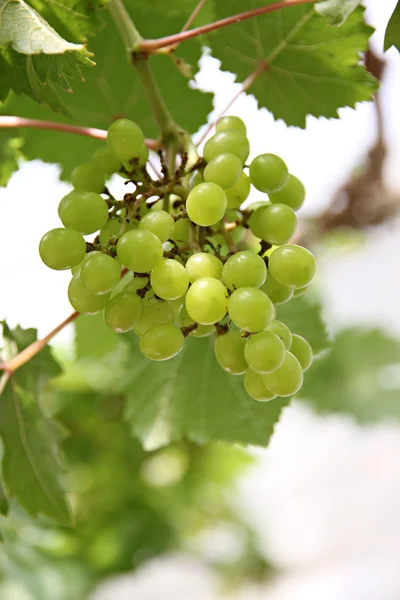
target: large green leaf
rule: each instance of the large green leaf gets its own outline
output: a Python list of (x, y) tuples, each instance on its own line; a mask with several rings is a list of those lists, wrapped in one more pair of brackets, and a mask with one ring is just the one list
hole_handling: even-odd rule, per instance
[[(265, 61), (266, 69), (256, 79), (249, 89), (258, 101), (260, 107), (265, 107), (272, 112), (276, 119), (282, 119), (289, 125), (305, 127), (307, 115), (322, 116), (330, 118), (338, 116), (337, 109), (344, 106), (354, 107), (357, 102), (370, 100), (377, 83), (360, 63), (360, 53), (366, 49), (372, 29), (364, 23), (362, 8), (355, 10), (340, 28), (328, 26), (325, 18), (316, 12), (312, 4), (283, 9), (221, 29), (208, 37), (213, 54), (222, 61), (222, 69), (237, 73), (237, 80), (242, 82)], [(216, 3), (219, 18), (271, 3), (264, 0), (232, 0), (228, 3), (220, 0)]]
[(15, 137), (14, 133), (7, 130), (0, 130), (0, 186), (6, 186), (9, 179), (13, 172), (18, 169), (18, 159), (20, 155), (19, 149), (21, 140)]
[(397, 3), (395, 8), (388, 23), (386, 30), (384, 42), (384, 48), (386, 52), (391, 46), (395, 46), (400, 52), (400, 0)]
[(9, 506), (8, 500), (6, 495), (2, 481), (0, 479), (0, 514), (6, 516), (8, 512)]
[(342, 25), (351, 13), (361, 4), (361, 0), (326, 0), (323, 2), (319, 2), (316, 6), (317, 11), (321, 14), (328, 18), (332, 24), (338, 25)]
[(312, 346), (314, 354), (317, 354), (330, 346), (330, 340), (322, 316), (322, 307), (316, 300), (310, 300), (306, 297), (300, 297), (277, 307), (277, 318), (287, 324), (291, 331), (306, 338)]

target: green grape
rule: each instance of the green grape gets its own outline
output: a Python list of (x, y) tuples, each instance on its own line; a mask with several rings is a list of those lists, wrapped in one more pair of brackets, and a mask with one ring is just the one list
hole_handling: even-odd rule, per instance
[(142, 218), (139, 224), (139, 229), (142, 229), (150, 231), (159, 238), (160, 242), (166, 242), (174, 232), (175, 224), (173, 217), (167, 212), (163, 210), (151, 211)]
[(269, 270), (273, 277), (281, 284), (296, 287), (305, 287), (311, 282), (315, 275), (316, 271), (316, 264), (315, 259), (311, 253), (306, 249), (300, 246), (294, 245), (286, 245), (278, 248), (273, 251), (269, 258)]
[(190, 188), (192, 189), (201, 183), (205, 182), (204, 181), (203, 175), (201, 171), (200, 170), (196, 170), (192, 175), (190, 179)]
[(117, 254), (122, 264), (134, 272), (143, 273), (150, 271), (162, 260), (163, 254), (163, 249), (159, 238), (149, 231), (145, 230), (130, 230), (123, 234), (118, 241), (117, 246)]
[(245, 388), (248, 394), (254, 399), (258, 401), (268, 401), (276, 398), (276, 395), (267, 388), (263, 381), (262, 373), (255, 372), (252, 368), (248, 368), (245, 374), (244, 382)]
[(95, 152), (92, 159), (92, 162), (94, 166), (102, 171), (107, 174), (110, 175), (119, 171), (121, 167), (121, 162), (117, 156), (107, 147), (102, 147)]
[(207, 163), (217, 156), (224, 153), (228, 153), (236, 155), (241, 161), (243, 165), (246, 161), (250, 152), (250, 147), (249, 142), (245, 135), (242, 134), (236, 130), (232, 129), (219, 132), (210, 138), (206, 143), (203, 150), (203, 156)]
[(215, 224), (223, 218), (227, 207), (227, 201), (225, 193), (221, 187), (214, 183), (210, 182), (205, 182), (192, 189), (187, 197), (186, 206), (187, 213), (192, 222), (198, 225), (205, 226), (210, 226)]
[(223, 266), (222, 275), (222, 280), (227, 287), (233, 289), (245, 287), (252, 287), (259, 288), (265, 281), (267, 274), (266, 266), (264, 260), (258, 255), (251, 251), (241, 251), (233, 255), (227, 260)]
[(199, 252), (190, 256), (186, 264), (186, 271), (187, 271), (190, 283), (194, 283), (198, 279), (206, 277), (212, 277), (217, 279), (221, 279), (223, 264), (216, 256), (203, 252)]
[(185, 268), (182, 264), (173, 259), (166, 258), (156, 265), (151, 274), (150, 281), (155, 294), (161, 298), (167, 300), (173, 300), (182, 296), (186, 293), (189, 283), (189, 278)]
[(284, 161), (276, 155), (267, 153), (259, 155), (251, 161), (249, 172), (251, 182), (258, 190), (269, 194), (278, 191), (286, 184), (289, 175), (287, 167)]
[(263, 374), (262, 377), (264, 383), (270, 391), (276, 394), (276, 395), (285, 397), (294, 395), (301, 387), (303, 383), (303, 372), (300, 364), (293, 354), (287, 351), (283, 362), (280, 367), (271, 373)]
[(217, 121), (216, 126), (216, 132), (219, 132), (229, 130), (235, 130), (242, 134), (242, 135), (246, 136), (247, 132), (245, 123), (238, 117), (234, 116), (223, 116)]
[(93, 165), (89, 164), (81, 164), (74, 168), (71, 174), (71, 182), (76, 190), (98, 193), (103, 192), (105, 184), (105, 177), (102, 171)]
[(139, 157), (140, 153), (143, 152), (144, 142), (143, 132), (137, 124), (128, 119), (123, 118), (117, 120), (112, 123), (108, 130), (107, 139), (107, 144), (110, 149), (120, 160), (123, 163), (129, 162), (129, 160), (135, 157)]
[(271, 205), (271, 201), (267, 200), (262, 199), (262, 200), (257, 201), (250, 204), (246, 209), (249, 213), (253, 213), (257, 210), (261, 208), (265, 208), (267, 206)]
[(292, 340), (292, 334), (289, 328), (282, 322), (278, 320), (273, 320), (268, 327), (268, 331), (276, 335), (281, 339), (287, 350), (289, 350), (291, 346)]
[(215, 333), (215, 328), (214, 324), (206, 325), (198, 324), (197, 328), (189, 333), (189, 336), (201, 338), (203, 337), (207, 337)]
[(302, 368), (304, 372), (311, 366), (313, 359), (313, 351), (311, 346), (307, 340), (303, 337), (294, 333), (292, 336), (292, 343), (290, 347), (290, 352), (297, 358)]
[(294, 289), (293, 298), (296, 298), (301, 296), (308, 292), (311, 286), (311, 284), (305, 285), (307, 286), (296, 288)]
[(269, 324), (275, 316), (275, 308), (268, 296), (258, 289), (251, 287), (242, 287), (233, 292), (228, 301), (228, 313), (233, 322), (241, 329), (251, 332), (258, 332), (264, 330)]
[(248, 364), (254, 371), (262, 373), (268, 373), (277, 369), (284, 361), (286, 349), (284, 344), (278, 336), (268, 331), (263, 331), (248, 338), (245, 350), (245, 356)]
[(294, 289), (293, 287), (287, 286), (281, 284), (273, 278), (271, 274), (268, 274), (265, 282), (260, 289), (269, 296), (270, 299), (274, 304), (279, 305), (288, 302), (292, 298)]
[(215, 355), (220, 366), (226, 371), (231, 374), (242, 374), (247, 370), (248, 366), (245, 356), (246, 339), (242, 337), (241, 332), (231, 331), (218, 336), (215, 342)]
[(63, 198), (60, 203), (58, 209), (59, 216), (64, 226), (75, 230), (84, 235), (93, 233), (101, 228), (106, 224), (108, 217), (108, 208), (104, 199), (98, 194), (93, 192), (77, 191), (72, 191)]
[(87, 289), (81, 280), (79, 271), (72, 278), (68, 287), (68, 297), (70, 302), (74, 309), (80, 313), (90, 314), (94, 314), (106, 307), (110, 297), (110, 293), (102, 294), (103, 295), (96, 294)]
[(41, 239), (39, 245), (39, 252), (41, 259), (46, 266), (55, 270), (66, 270), (79, 264), (84, 258), (86, 251), (86, 243), (82, 236), (73, 229), (63, 228), (56, 228), (46, 233)]
[(204, 170), (204, 181), (214, 183), (225, 189), (230, 188), (239, 182), (242, 172), (243, 166), (239, 158), (233, 154), (223, 153), (213, 158), (207, 165)]
[(71, 268), (71, 274), (73, 275), (78, 271), (80, 271), (83, 265), (88, 259), (90, 257), (95, 254), (97, 254), (100, 252), (98, 251), (92, 251), (90, 252), (85, 254), (85, 255), (82, 261), (78, 264)]
[(148, 146), (143, 145), (139, 153), (138, 159), (138, 164), (140, 167), (145, 165), (147, 163), (149, 156), (149, 149), (146, 147)]
[(257, 209), (251, 216), (249, 220), (250, 227), (253, 234), (273, 245), (279, 245), (286, 244), (292, 237), (296, 231), (297, 223), (297, 218), (295, 213), (290, 207), (283, 204), (273, 204)]
[(183, 304), (180, 308), (179, 313), (179, 317), (178, 319), (180, 327), (186, 328), (191, 326), (194, 325), (195, 321), (191, 318), (187, 311), (186, 306)]
[(217, 279), (210, 277), (205, 277), (195, 281), (188, 290), (186, 297), (186, 305), (187, 311), (192, 318), (197, 322), (204, 325), (209, 325), (218, 322), (225, 316), (227, 308), (227, 291), (222, 282)]
[(295, 211), (299, 210), (302, 206), (304, 202), (306, 193), (304, 186), (300, 180), (293, 175), (289, 174), (287, 182), (279, 191), (269, 194), (269, 197), (272, 203), (278, 203), (286, 205), (290, 207)]
[(242, 171), (239, 181), (231, 187), (225, 189), (225, 193), (227, 198), (227, 204), (228, 208), (232, 209), (239, 208), (242, 203), (246, 200), (250, 193), (251, 185), (249, 177)]
[(184, 336), (181, 330), (173, 325), (171, 324), (166, 323), (162, 324), (158, 324), (152, 327), (145, 332), (140, 341), (140, 349), (142, 353), (146, 358), (157, 361), (161, 361), (170, 359), (177, 355), (182, 350), (184, 343)]
[(189, 241), (190, 229), (190, 224), (188, 219), (184, 218), (179, 218), (175, 223), (173, 234), (171, 235), (171, 239), (177, 243), (186, 243)]
[(143, 312), (143, 301), (137, 294), (129, 292), (122, 292), (113, 297), (108, 303), (104, 311), (104, 318), (105, 322), (110, 328), (118, 333), (123, 333), (131, 330), (140, 318)]
[(245, 241), (247, 229), (244, 227), (237, 225), (231, 232), (231, 238), (234, 244), (237, 245)]
[(110, 291), (116, 286), (120, 279), (121, 268), (118, 262), (110, 256), (98, 252), (83, 262), (80, 274), (82, 282), (88, 290), (97, 294), (102, 294)]
[(168, 302), (151, 297), (152, 298), (145, 298), (143, 302), (143, 312), (141, 317), (134, 327), (135, 332), (138, 336), (142, 336), (147, 330), (157, 324), (170, 323), (174, 323), (174, 313), (173, 309)]
[(262, 223), (263, 223), (262, 215), (264, 211), (267, 207), (272, 205), (268, 202), (258, 202), (251, 206), (247, 209), (252, 211), (249, 219), (248, 224), (253, 235), (257, 237), (262, 239), (263, 233)]
[(112, 239), (116, 237), (119, 232), (121, 228), (121, 224), (119, 220), (115, 218), (110, 218), (101, 229), (99, 235), (99, 242), (102, 244), (106, 244)]
[(144, 288), (148, 285), (149, 281), (149, 277), (145, 276), (143, 277), (132, 277), (132, 279), (125, 285), (124, 290), (126, 292), (136, 293), (139, 290)]

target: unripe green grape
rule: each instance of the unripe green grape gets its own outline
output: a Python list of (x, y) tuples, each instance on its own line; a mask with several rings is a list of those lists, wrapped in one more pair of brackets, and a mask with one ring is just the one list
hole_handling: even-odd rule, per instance
[(139, 223), (139, 229), (144, 229), (150, 231), (159, 238), (162, 243), (170, 239), (175, 227), (175, 223), (173, 217), (167, 212), (163, 210), (151, 211), (144, 216)]
[(192, 189), (201, 183), (205, 182), (201, 171), (200, 170), (196, 170), (192, 175), (190, 179), (190, 188)]
[(255, 400), (263, 402), (271, 400), (276, 398), (276, 394), (275, 394), (268, 389), (264, 383), (261, 373), (258, 373), (249, 367), (245, 373), (244, 382), (245, 388), (248, 394)]
[(143, 132), (137, 124), (128, 119), (123, 118), (117, 120), (112, 123), (108, 130), (107, 137), (107, 144), (110, 149), (120, 160), (123, 163), (129, 162), (130, 159), (137, 157), (143, 152), (144, 142)]
[(158, 324), (152, 327), (145, 332), (140, 341), (140, 349), (142, 353), (146, 358), (157, 361), (161, 361), (170, 359), (177, 355), (182, 350), (184, 343), (184, 336), (181, 330), (171, 324)]
[(271, 373), (263, 374), (262, 377), (264, 383), (270, 391), (276, 394), (276, 395), (285, 397), (294, 395), (301, 387), (303, 383), (303, 372), (300, 364), (293, 354), (287, 351), (283, 362), (280, 367)]
[(156, 265), (151, 274), (150, 281), (155, 294), (161, 298), (167, 300), (173, 300), (182, 296), (186, 293), (189, 285), (189, 278), (185, 268), (182, 264), (173, 259), (166, 258)]
[(89, 164), (81, 164), (74, 168), (71, 174), (71, 182), (76, 190), (98, 193), (103, 192), (105, 184), (105, 177), (102, 171), (93, 165)]
[(173, 233), (171, 239), (177, 243), (186, 243), (189, 241), (190, 229), (190, 224), (187, 218), (181, 218), (176, 221)]
[(246, 200), (250, 193), (251, 185), (249, 177), (242, 171), (239, 181), (236, 184), (229, 188), (225, 189), (225, 193), (227, 198), (227, 204), (228, 208), (232, 209), (239, 208), (242, 203)]
[(275, 308), (268, 296), (258, 289), (251, 287), (242, 287), (233, 292), (228, 301), (228, 313), (233, 322), (241, 329), (251, 332), (258, 332), (264, 330), (269, 324), (275, 316)]
[(241, 332), (231, 331), (217, 337), (214, 348), (216, 357), (219, 364), (224, 370), (231, 374), (242, 374), (247, 370), (248, 366), (245, 356), (246, 339), (242, 337)]
[(143, 301), (137, 294), (128, 292), (122, 292), (113, 297), (108, 303), (104, 311), (104, 318), (105, 322), (110, 328), (118, 333), (123, 333), (132, 329), (139, 320), (143, 312)]
[(203, 156), (207, 163), (217, 156), (224, 153), (228, 153), (236, 155), (241, 161), (242, 165), (246, 162), (250, 152), (250, 147), (249, 142), (246, 136), (233, 129), (219, 132), (210, 138), (206, 143), (203, 150)]
[(198, 324), (197, 328), (190, 332), (189, 336), (200, 338), (205, 337), (207, 337), (215, 333), (215, 328), (214, 324), (208, 325), (206, 325)]
[(144, 288), (148, 285), (149, 281), (149, 277), (145, 276), (143, 277), (132, 277), (132, 279), (125, 285), (124, 290), (126, 292), (136, 293), (139, 290)]
[[(240, 243), (245, 241), (247, 231), (248, 231), (245, 227), (238, 225), (231, 231), (231, 236), (232, 242), (236, 245), (240, 244)], [(251, 251), (253, 251), (254, 253), (254, 251), (250, 246)]]
[(218, 322), (225, 316), (227, 309), (227, 291), (222, 282), (217, 279), (210, 277), (205, 277), (195, 281), (188, 290), (186, 297), (186, 305), (187, 311), (192, 318), (197, 322), (204, 325), (209, 325)]
[(224, 190), (216, 184), (211, 182), (205, 182), (192, 189), (189, 194), (186, 201), (186, 209), (189, 217), (193, 223), (203, 226), (210, 226), (215, 224), (223, 218), (227, 207), (227, 200)]
[(246, 125), (239, 117), (233, 116), (223, 116), (217, 121), (216, 126), (216, 132), (219, 132), (229, 130), (235, 130), (245, 136), (247, 135)]
[(289, 301), (293, 296), (294, 287), (286, 286), (281, 284), (273, 278), (271, 274), (268, 274), (265, 282), (260, 289), (269, 296), (270, 299), (274, 304), (279, 305)]
[(148, 146), (143, 145), (139, 153), (138, 159), (139, 158), (138, 164), (140, 167), (145, 165), (147, 163), (149, 156), (149, 149), (146, 147)]
[(287, 350), (289, 350), (291, 346), (292, 340), (292, 334), (289, 328), (282, 322), (278, 320), (273, 320), (268, 327), (267, 330), (272, 333), (276, 335), (281, 339)]
[(283, 362), (285, 358), (286, 349), (284, 344), (278, 336), (268, 331), (263, 331), (247, 338), (245, 352), (245, 356), (248, 364), (254, 371), (262, 373), (268, 373), (277, 369)]
[(223, 153), (213, 158), (207, 165), (204, 170), (204, 182), (212, 182), (224, 189), (230, 188), (239, 182), (242, 173), (243, 165), (239, 158), (233, 154)]
[(273, 251), (269, 258), (269, 271), (276, 280), (284, 285), (296, 287), (305, 287), (311, 282), (315, 275), (316, 271), (316, 264), (315, 259), (311, 253), (306, 249), (300, 246), (294, 245), (286, 245), (278, 248)]
[(55, 270), (66, 270), (79, 264), (84, 258), (86, 251), (86, 243), (82, 236), (75, 230), (66, 228), (56, 228), (46, 233), (41, 239), (39, 245), (39, 253), (42, 260), (46, 266)]
[(64, 226), (75, 230), (84, 235), (90, 234), (102, 228), (108, 220), (108, 208), (104, 199), (98, 193), (74, 190), (65, 196), (61, 201), (58, 208), (58, 214)]
[(192, 326), (195, 322), (190, 316), (188, 313), (185, 305), (184, 305), (180, 307), (179, 314), (179, 319), (178, 319), (180, 327), (184, 328)]
[(313, 359), (313, 351), (311, 346), (307, 340), (303, 337), (294, 333), (292, 336), (292, 343), (290, 348), (290, 352), (296, 357), (302, 368), (304, 372), (311, 366)]
[(70, 302), (74, 309), (80, 313), (89, 314), (94, 314), (105, 308), (110, 298), (110, 293), (102, 294), (103, 295), (96, 294), (87, 289), (81, 280), (79, 271), (72, 278), (68, 287), (68, 297)]
[(163, 254), (163, 249), (159, 238), (149, 231), (143, 230), (130, 230), (122, 235), (117, 244), (117, 254), (122, 264), (134, 272), (143, 273), (150, 271), (162, 260)]
[[(253, 235), (257, 237), (262, 239), (263, 230), (261, 225), (263, 224), (262, 214), (267, 207), (272, 205), (268, 202), (260, 202), (256, 203), (248, 208), (251, 210), (251, 214), (248, 220), (248, 224)], [(256, 204), (260, 206), (255, 207)]]
[(302, 206), (304, 202), (306, 192), (303, 184), (298, 178), (290, 174), (286, 183), (279, 191), (269, 194), (269, 197), (272, 203), (277, 203), (284, 204), (290, 207), (295, 211), (299, 210)]
[(186, 271), (187, 271), (190, 283), (194, 283), (194, 281), (204, 277), (212, 277), (217, 279), (221, 279), (223, 264), (216, 256), (203, 252), (199, 252), (190, 256), (186, 264)]
[(154, 298), (145, 298), (143, 302), (143, 312), (141, 317), (134, 327), (134, 331), (138, 336), (142, 336), (147, 330), (157, 324), (170, 323), (170, 324), (174, 322), (174, 313), (173, 309), (169, 304), (169, 303), (163, 300), (159, 300), (153, 297)]
[(121, 228), (121, 224), (119, 220), (115, 218), (110, 218), (104, 225), (101, 229), (99, 235), (99, 240), (101, 244), (106, 244), (118, 234)]
[(308, 292), (311, 286), (311, 284), (309, 284), (303, 287), (295, 288), (294, 289), (293, 298), (296, 298), (301, 296)]
[(249, 173), (251, 182), (258, 190), (269, 194), (280, 190), (287, 182), (289, 174), (286, 164), (281, 158), (273, 154), (265, 153), (254, 158), (250, 165)]
[(121, 166), (121, 162), (117, 156), (107, 147), (102, 147), (97, 150), (94, 154), (92, 160), (93, 165), (105, 173), (109, 175), (116, 173), (120, 170)]
[(264, 260), (258, 255), (251, 251), (241, 251), (231, 256), (225, 263), (222, 270), (222, 279), (225, 285), (231, 289), (235, 289), (245, 287), (252, 287), (259, 288), (265, 281), (267, 274), (266, 266)]
[(121, 268), (118, 262), (112, 257), (99, 252), (90, 257), (85, 261), (83, 262), (80, 273), (81, 279), (86, 288), (97, 294), (102, 294), (110, 291), (116, 286), (120, 279)]
[(85, 255), (82, 261), (73, 267), (71, 269), (71, 274), (73, 275), (78, 271), (80, 271), (83, 265), (89, 258), (95, 254), (101, 253), (98, 251), (92, 251), (90, 252), (85, 254)]
[(297, 218), (295, 213), (290, 207), (283, 204), (273, 204), (261, 208), (254, 212), (249, 221), (250, 227), (254, 235), (256, 235), (271, 244), (276, 245), (286, 244), (293, 236), (296, 230), (297, 224)]

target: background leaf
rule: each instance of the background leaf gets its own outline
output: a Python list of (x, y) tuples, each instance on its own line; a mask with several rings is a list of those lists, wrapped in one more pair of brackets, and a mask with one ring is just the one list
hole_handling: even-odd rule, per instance
[(316, 10), (321, 14), (329, 19), (332, 24), (337, 25), (342, 25), (351, 13), (361, 4), (361, 0), (326, 0), (315, 5)]
[(400, 0), (399, 0), (392, 14), (387, 26), (384, 41), (384, 51), (388, 50), (391, 46), (395, 46), (400, 53)]

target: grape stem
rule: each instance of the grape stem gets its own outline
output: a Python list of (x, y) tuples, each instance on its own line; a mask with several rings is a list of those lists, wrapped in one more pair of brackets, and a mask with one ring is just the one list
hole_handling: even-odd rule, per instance
[[(189, 17), (181, 30), (181, 33), (187, 31), (195, 20), (201, 10), (207, 1), (208, 0), (200, 0)], [(171, 45), (164, 48), (165, 49), (160, 49), (159, 53), (165, 53), (167, 54), (175, 51), (179, 44), (179, 42)]]

